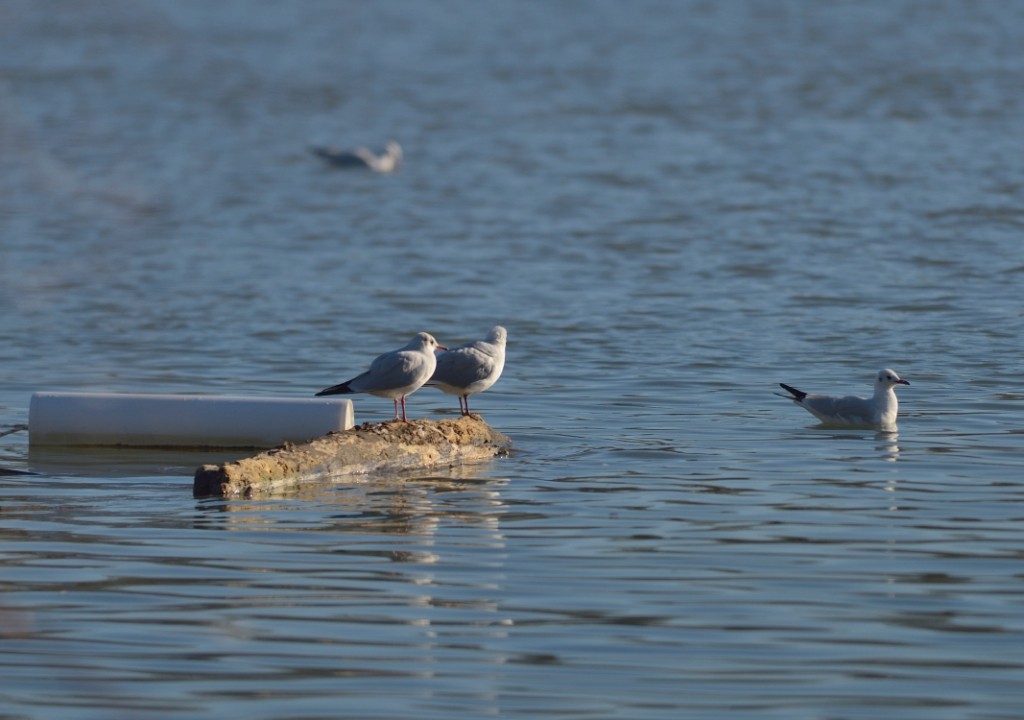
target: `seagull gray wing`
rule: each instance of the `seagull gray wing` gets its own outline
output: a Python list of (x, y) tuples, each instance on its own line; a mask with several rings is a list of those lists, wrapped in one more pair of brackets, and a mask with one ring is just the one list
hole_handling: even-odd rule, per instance
[(395, 390), (414, 384), (424, 363), (424, 359), (421, 353), (405, 351), (394, 351), (377, 357), (371, 364), (369, 370), (349, 382), (350, 388), (356, 392), (366, 392), (370, 393)]
[(466, 388), (475, 383), (486, 380), (493, 374), (497, 362), (496, 358), (472, 344), (464, 347), (454, 349), (440, 355), (437, 360), (437, 366), (430, 382), (440, 383), (459, 388)]
[(311, 151), (331, 164), (337, 167), (367, 167), (367, 163), (365, 159), (353, 151), (345, 150), (329, 147), (313, 147)]
[(815, 415), (825, 422), (830, 422), (846, 424), (870, 424), (874, 422), (876, 409), (868, 399), (856, 396), (837, 397), (811, 394), (798, 401)]

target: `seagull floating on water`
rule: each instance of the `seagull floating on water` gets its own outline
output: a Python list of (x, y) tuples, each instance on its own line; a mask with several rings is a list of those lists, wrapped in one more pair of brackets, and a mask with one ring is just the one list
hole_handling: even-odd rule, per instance
[(436, 369), (427, 384), (459, 398), (460, 410), (463, 415), (470, 415), (468, 396), (490, 389), (499, 378), (504, 368), (507, 331), (503, 326), (494, 326), (485, 339), (471, 342), (450, 350), (437, 358)]
[(336, 167), (345, 168), (366, 168), (381, 173), (391, 173), (398, 169), (403, 159), (403, 150), (399, 143), (392, 140), (386, 144), (384, 152), (379, 155), (362, 145), (351, 150), (345, 150), (333, 147), (322, 148), (318, 147), (312, 148), (312, 152)]
[(877, 374), (874, 384), (874, 394), (869, 398), (854, 396), (839, 397), (804, 392), (781, 382), (781, 387), (788, 392), (790, 396), (780, 395), (799, 405), (827, 425), (872, 427), (878, 429), (895, 429), (898, 410), (898, 400), (894, 390), (896, 385), (911, 385), (908, 381), (900, 378), (894, 370), (882, 369)]
[(448, 350), (431, 335), (425, 332), (420, 332), (412, 338), (408, 344), (401, 348), (381, 355), (374, 359), (367, 371), (345, 382), (322, 390), (316, 396), (342, 394), (365, 393), (392, 399), (395, 407), (395, 420), (399, 419), (399, 404), (401, 408), (401, 420), (408, 422), (406, 411), (406, 397), (421, 387), (432, 375), (436, 366), (435, 350)]

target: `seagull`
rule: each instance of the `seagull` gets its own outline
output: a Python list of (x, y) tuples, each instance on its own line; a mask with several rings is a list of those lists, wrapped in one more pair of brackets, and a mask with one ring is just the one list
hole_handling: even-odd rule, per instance
[(435, 371), (426, 385), (438, 388), (446, 393), (458, 396), (462, 415), (470, 415), (468, 399), (470, 395), (485, 391), (499, 379), (504, 367), (507, 332), (503, 326), (494, 326), (485, 339), (471, 342), (450, 350), (438, 358)]
[(318, 147), (312, 148), (312, 152), (327, 161), (334, 166), (342, 168), (366, 168), (381, 173), (391, 173), (398, 169), (403, 159), (403, 151), (398, 142), (392, 140), (387, 143), (384, 152), (378, 155), (362, 145), (351, 150), (344, 150), (333, 147)]
[(782, 383), (778, 384), (791, 395), (776, 394), (791, 400), (805, 409), (827, 425), (837, 425), (871, 427), (878, 429), (895, 429), (898, 410), (898, 401), (894, 389), (896, 385), (911, 385), (908, 381), (900, 378), (894, 370), (884, 368), (878, 372), (874, 382), (874, 394), (869, 398), (854, 396), (840, 397), (808, 393)]
[(381, 355), (374, 359), (367, 371), (345, 382), (322, 390), (316, 396), (342, 394), (365, 393), (393, 399), (395, 409), (395, 420), (399, 419), (399, 403), (401, 407), (401, 420), (408, 422), (406, 411), (406, 397), (421, 387), (432, 375), (436, 366), (435, 350), (448, 350), (431, 335), (425, 332), (420, 332), (412, 338), (408, 344), (401, 348)]

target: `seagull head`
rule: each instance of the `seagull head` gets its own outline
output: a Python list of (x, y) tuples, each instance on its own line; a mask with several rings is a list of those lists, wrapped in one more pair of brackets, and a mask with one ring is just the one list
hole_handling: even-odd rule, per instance
[(908, 381), (900, 378), (896, 372), (891, 369), (886, 368), (879, 371), (876, 377), (875, 384), (876, 389), (887, 389), (899, 385), (911, 385)]
[(420, 332), (414, 337), (406, 347), (410, 349), (417, 349), (422, 351), (431, 353), (435, 350), (447, 350), (448, 348), (442, 345), (431, 335), (425, 332)]
[(486, 339), (490, 343), (501, 345), (505, 345), (507, 340), (507, 330), (502, 326), (498, 325), (493, 327), (490, 331)]

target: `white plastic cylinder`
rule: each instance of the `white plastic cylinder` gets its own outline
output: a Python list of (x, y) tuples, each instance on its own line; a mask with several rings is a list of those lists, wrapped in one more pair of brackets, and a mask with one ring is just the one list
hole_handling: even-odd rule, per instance
[(29, 417), (29, 445), (225, 448), (260, 448), (277, 446), (287, 441), (300, 442), (354, 426), (352, 401), (347, 399), (91, 393), (37, 392), (31, 397)]

